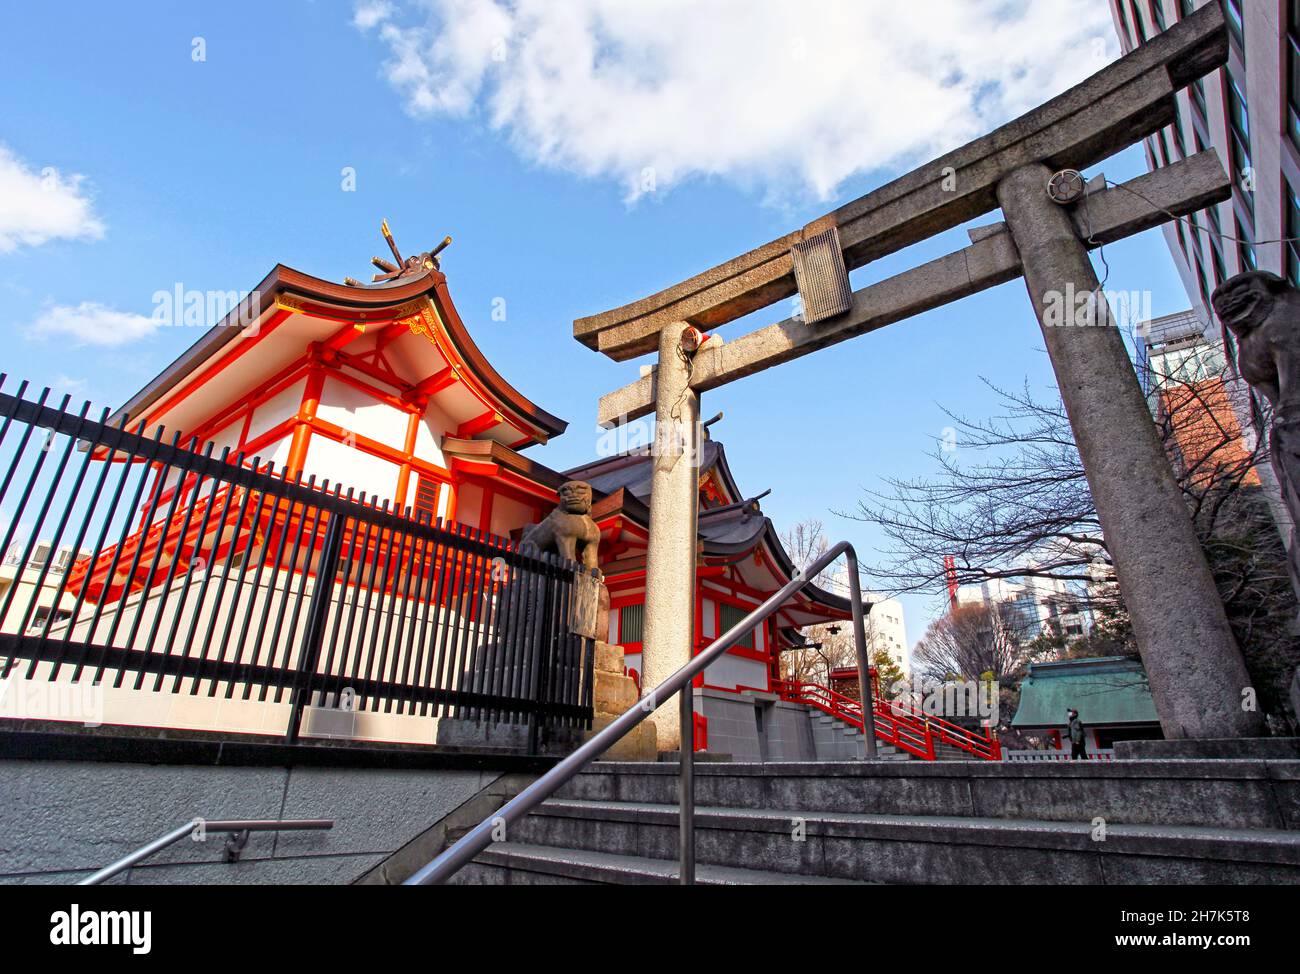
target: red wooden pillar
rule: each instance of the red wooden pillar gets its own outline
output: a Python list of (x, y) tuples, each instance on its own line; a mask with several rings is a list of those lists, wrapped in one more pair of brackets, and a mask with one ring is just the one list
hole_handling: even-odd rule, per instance
[(305, 462), (312, 431), (312, 425), (316, 418), (324, 383), (325, 373), (321, 364), (315, 363), (308, 372), (303, 395), (297, 415), (286, 465), (286, 472), (291, 477), (301, 472)]
[(400, 511), (404, 506), (408, 490), (419, 425), (422, 419), (427, 398), (416, 402), (408, 416), (408, 423), (403, 448), (404, 462), (399, 469), (394, 501), (395, 509)]

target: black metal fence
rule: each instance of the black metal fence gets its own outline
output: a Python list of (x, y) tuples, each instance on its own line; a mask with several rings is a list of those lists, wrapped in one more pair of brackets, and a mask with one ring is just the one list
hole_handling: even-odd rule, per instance
[(312, 736), (304, 710), (393, 714), (525, 724), (533, 752), (542, 727), (591, 725), (592, 646), (569, 629), (578, 566), (459, 524), (428, 523), (334, 484), (292, 477), (257, 458), (163, 440), (160, 434), (88, 417), (89, 402), (77, 412), (47, 404), (48, 388), (36, 399), (5, 392), (0, 378), (0, 553), (0, 680), (11, 677), (292, 705), (284, 737)]

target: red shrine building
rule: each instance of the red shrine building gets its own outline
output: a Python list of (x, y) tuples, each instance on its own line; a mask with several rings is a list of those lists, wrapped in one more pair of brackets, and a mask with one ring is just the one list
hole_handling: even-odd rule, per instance
[[(610, 642), (624, 646), (627, 673), (639, 680), (650, 494), (650, 458), (645, 450), (605, 457), (571, 470), (554, 471), (532, 455), (568, 425), (527, 398), (486, 360), (456, 308), (436, 257), (426, 254), (399, 266), (376, 261), (387, 272), (370, 285), (332, 283), (280, 265), (273, 269), (247, 300), (124, 404), (113, 419), (143, 426), (222, 456), (350, 490), (366, 503), (514, 539), (554, 508), (562, 482), (585, 479), (593, 488), (593, 517), (601, 528), (600, 562), (611, 594)], [(816, 758), (807, 705), (781, 699), (779, 653), (802, 644), (799, 627), (850, 617), (848, 600), (809, 586), (696, 682), (697, 744), (745, 759)], [(705, 439), (699, 473), (700, 509), (695, 641), (698, 651), (791, 578), (795, 569), (756, 497), (746, 496), (734, 480), (721, 442)], [(163, 484), (162, 501), (177, 484)]]
[(127, 402), (118, 414), (194, 443), (214, 445), (307, 478), (340, 483), (377, 503), (502, 534), (538, 519), (556, 504), (556, 474), (540, 472), (518, 452), (563, 432), (567, 424), (532, 403), (498, 374), (475, 345), (450, 298), (445, 277), (438, 271), (373, 287), (344, 286), (312, 277), (280, 265), (256, 287), (257, 300), (233, 312)]

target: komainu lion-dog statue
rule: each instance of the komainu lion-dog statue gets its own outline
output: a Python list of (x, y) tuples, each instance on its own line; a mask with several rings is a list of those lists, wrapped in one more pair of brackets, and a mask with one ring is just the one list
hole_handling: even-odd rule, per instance
[(598, 553), (600, 530), (590, 515), (592, 496), (591, 485), (581, 481), (568, 481), (559, 488), (560, 504), (539, 523), (525, 528), (522, 538), (522, 543), (532, 545), (545, 552), (553, 552), (570, 561), (578, 561), (587, 569), (594, 572), (598, 570)]

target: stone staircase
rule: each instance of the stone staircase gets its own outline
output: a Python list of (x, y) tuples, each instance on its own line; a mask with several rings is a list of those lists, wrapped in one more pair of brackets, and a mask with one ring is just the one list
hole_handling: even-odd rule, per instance
[[(862, 754), (862, 732), (858, 727), (825, 713), (810, 708), (814, 743), (818, 760), (845, 761), (859, 761)], [(877, 751), (880, 760), (904, 761), (919, 760), (916, 756), (893, 745), (878, 742)], [(949, 744), (935, 743), (935, 759), (940, 761), (971, 760), (971, 754)]]
[[(701, 763), (696, 766), (698, 881), (703, 884), (975, 883), (979, 884), (1300, 883), (1300, 761), (1135, 761), (1056, 764), (892, 760), (879, 762), (774, 764)], [(661, 884), (674, 882), (677, 868), (677, 765), (648, 763), (596, 763), (462, 871), (455, 881), (468, 884)]]
[[(855, 761), (861, 759), (863, 748), (861, 730), (852, 724), (820, 711), (809, 708), (815, 752), (819, 760), (832, 761)], [(878, 744), (878, 756), (882, 759), (900, 761), (911, 760), (914, 756), (892, 745)]]

